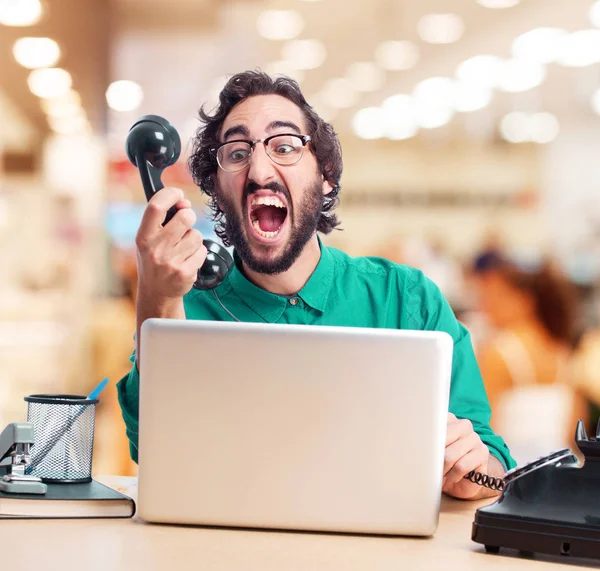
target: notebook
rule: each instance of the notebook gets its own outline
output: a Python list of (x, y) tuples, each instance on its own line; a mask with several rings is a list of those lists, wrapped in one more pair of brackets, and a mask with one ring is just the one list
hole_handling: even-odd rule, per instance
[(134, 515), (136, 507), (133, 499), (94, 480), (88, 483), (68, 484), (47, 484), (47, 491), (45, 495), (15, 494), (0, 492), (0, 518), (128, 518)]

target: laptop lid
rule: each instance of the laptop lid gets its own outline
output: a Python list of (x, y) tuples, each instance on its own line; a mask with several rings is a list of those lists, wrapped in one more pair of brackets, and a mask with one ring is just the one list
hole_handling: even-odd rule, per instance
[(147, 521), (205, 525), (408, 535), (432, 535), (437, 527), (440, 503), (453, 341), (447, 333), (360, 328), (151, 319), (144, 322), (141, 335), (139, 441), (139, 514)]

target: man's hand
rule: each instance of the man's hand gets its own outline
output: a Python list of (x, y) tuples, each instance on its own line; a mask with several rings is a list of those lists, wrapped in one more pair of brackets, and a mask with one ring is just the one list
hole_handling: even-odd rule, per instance
[[(192, 228), (197, 219), (190, 202), (184, 199), (183, 191), (176, 188), (164, 188), (157, 192), (147, 204), (136, 238), (138, 274), (136, 345), (136, 359), (139, 364), (140, 352), (140, 334), (142, 323), (148, 318), (162, 318), (185, 319), (183, 296), (190, 291), (197, 277), (197, 272), (206, 259), (207, 251), (201, 233)], [(175, 205), (179, 211), (166, 225), (162, 226), (168, 210)]]
[[(164, 188), (155, 194), (147, 204), (136, 238), (138, 261), (138, 281), (141, 293), (149, 293), (157, 299), (170, 299), (183, 297), (192, 287), (197, 277), (197, 270), (202, 266), (207, 254), (201, 233), (192, 228), (197, 219), (190, 202), (184, 199), (183, 191), (176, 188)], [(168, 210), (175, 205), (179, 210), (167, 225), (162, 226)]]
[(470, 421), (465, 419), (457, 419), (454, 414), (448, 412), (446, 444), (444, 460), (444, 475), (442, 491), (451, 496), (461, 499), (479, 499), (496, 495), (500, 493), (477, 485), (463, 477), (473, 470), (496, 477), (503, 477), (504, 471), (499, 460), (490, 455), (488, 448), (481, 440), (479, 436), (474, 430)]

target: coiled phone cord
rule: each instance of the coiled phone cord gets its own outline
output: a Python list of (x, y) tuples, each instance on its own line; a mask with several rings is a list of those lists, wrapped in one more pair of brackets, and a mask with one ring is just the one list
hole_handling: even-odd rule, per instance
[(503, 491), (505, 487), (505, 481), (501, 478), (496, 478), (473, 470), (467, 474), (464, 478), (476, 484), (490, 489), (496, 491)]

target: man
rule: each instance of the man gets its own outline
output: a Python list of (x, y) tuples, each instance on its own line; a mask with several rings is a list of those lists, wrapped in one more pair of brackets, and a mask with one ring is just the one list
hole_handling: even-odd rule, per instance
[[(333, 210), (337, 204), (342, 168), (340, 144), (331, 126), (323, 121), (306, 102), (295, 81), (285, 78), (274, 80), (259, 72), (245, 72), (232, 77), (221, 92), (219, 105), (213, 116), (199, 112), (204, 125), (197, 133), (189, 165), (194, 181), (209, 197), (218, 236), (234, 249), (235, 265), (223, 282), (213, 291), (191, 289), (206, 255), (201, 234), (192, 228), (196, 217), (180, 189), (166, 188), (157, 193), (148, 203), (136, 239), (138, 254), (137, 341), (143, 320), (154, 317), (166, 318), (245, 321), (438, 330), (449, 332), (455, 342), (444, 470), (443, 492), (458, 498), (473, 499), (495, 494), (463, 478), (471, 469), (500, 478), (514, 463), (504, 442), (489, 428), (490, 410), (467, 330), (458, 323), (438, 288), (419, 271), (378, 258), (352, 258), (335, 249), (324, 247), (316, 232), (329, 233), (340, 224)], [(132, 457), (137, 460), (139, 377), (136, 364), (139, 353), (130, 373), (119, 382), (119, 397), (131, 445)], [(161, 226), (168, 209), (176, 204), (178, 212), (166, 226)]]

